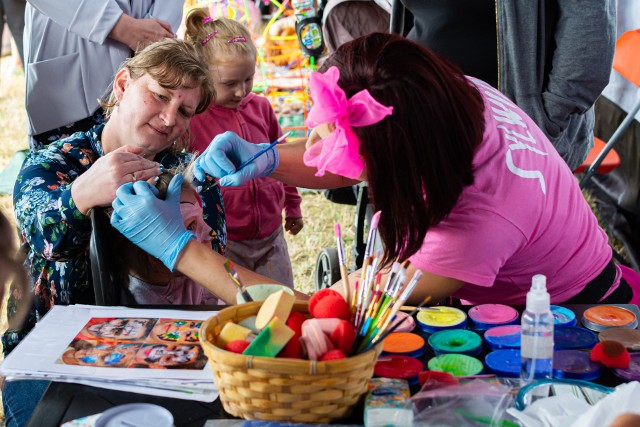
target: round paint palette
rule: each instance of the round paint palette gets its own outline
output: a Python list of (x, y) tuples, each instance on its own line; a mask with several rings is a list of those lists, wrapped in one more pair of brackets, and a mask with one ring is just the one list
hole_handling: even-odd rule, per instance
[(482, 340), (478, 334), (472, 331), (460, 329), (453, 329), (436, 332), (428, 338), (428, 342), (435, 355), (449, 354), (452, 353), (472, 355), (476, 355), (482, 352)]
[(583, 314), (582, 322), (585, 327), (594, 331), (600, 332), (608, 328), (618, 327), (634, 329), (638, 326), (638, 322), (634, 313), (629, 310), (619, 307), (606, 305), (592, 307), (586, 310)]
[(609, 340), (620, 342), (622, 344), (630, 351), (640, 351), (640, 330), (636, 329), (620, 328), (608, 328), (599, 333), (598, 337), (600, 341)]
[(471, 323), (473, 329), (486, 330), (496, 326), (513, 324), (517, 323), (519, 316), (518, 311), (512, 307), (502, 304), (481, 304), (471, 308), (468, 313)]
[(640, 353), (632, 353), (630, 363), (628, 367), (624, 369), (616, 368), (613, 371), (615, 375), (622, 379), (626, 381), (640, 381)]
[(554, 305), (549, 306), (554, 317), (554, 325), (557, 327), (565, 327), (576, 326), (577, 322), (576, 317), (574, 312), (567, 308), (560, 306)]
[(455, 376), (469, 376), (481, 374), (483, 370), (483, 365), (481, 361), (473, 357), (462, 354), (444, 354), (433, 358), (428, 361), (428, 369), (434, 371), (448, 372)]
[(512, 349), (505, 349), (501, 350), (496, 350), (488, 353), (485, 359), (485, 364), (490, 371), (496, 375), (502, 377), (516, 378), (520, 376), (521, 366), (521, 361), (520, 350)]
[(593, 331), (579, 327), (556, 327), (554, 330), (554, 347), (556, 350), (573, 349), (591, 349), (597, 343), (598, 339), (597, 335)]
[(415, 321), (412, 316), (409, 316), (409, 314), (399, 311), (396, 314), (396, 316), (390, 326), (390, 328), (394, 327), (396, 324), (400, 325), (394, 330), (397, 332), (411, 332), (415, 327)]
[(388, 355), (386, 356), (381, 356), (374, 367), (374, 374), (379, 377), (392, 378), (400, 378), (407, 379), (410, 384), (418, 384), (418, 375), (424, 368), (422, 362), (418, 359), (406, 356), (396, 355)]
[(403, 355), (416, 358), (422, 356), (426, 351), (425, 341), (424, 338), (416, 334), (408, 332), (391, 332), (383, 341), (383, 354)]
[(491, 328), (486, 331), (484, 335), (484, 339), (487, 345), (491, 350), (508, 349), (519, 349), (521, 345), (521, 325), (505, 325)]
[(465, 312), (457, 308), (445, 306), (435, 306), (425, 310), (421, 310), (416, 316), (416, 320), (421, 329), (428, 333), (433, 333), (447, 329), (464, 329), (467, 325), (467, 316)]
[(553, 361), (553, 378), (576, 379), (588, 381), (594, 380), (600, 377), (602, 370), (602, 364), (590, 360), (590, 356), (588, 352), (577, 350), (560, 350), (554, 352)]

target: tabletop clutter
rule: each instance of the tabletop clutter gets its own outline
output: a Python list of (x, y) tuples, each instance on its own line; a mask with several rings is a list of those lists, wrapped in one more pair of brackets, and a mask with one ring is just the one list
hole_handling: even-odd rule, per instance
[[(308, 304), (281, 290), (269, 295), (264, 302), (254, 302), (226, 308), (203, 323), (200, 335), (205, 353), (209, 358), (224, 409), (232, 415), (243, 418), (294, 423), (326, 423), (344, 420), (364, 401), (363, 419), (366, 426), (393, 426), (430, 425), (442, 416), (461, 425), (545, 425), (527, 423), (507, 410), (515, 407), (515, 395), (522, 385), (553, 377), (558, 391), (565, 381), (577, 386), (588, 381), (595, 381), (606, 372), (615, 375), (619, 383), (640, 381), (640, 337), (635, 309), (610, 305), (594, 305), (586, 309), (580, 319), (568, 307), (549, 305), (543, 278), (536, 278), (524, 313), (503, 304), (481, 304), (465, 310), (448, 306), (429, 306), (408, 307), (403, 305), (417, 278), (399, 286), (395, 293), (376, 292), (394, 285), (376, 286), (375, 268), (371, 268), (371, 285), (365, 278), (363, 295), (354, 295), (355, 307), (334, 289), (323, 289), (313, 294)], [(608, 394), (616, 389), (603, 387)], [(439, 407), (449, 408), (444, 415)]]

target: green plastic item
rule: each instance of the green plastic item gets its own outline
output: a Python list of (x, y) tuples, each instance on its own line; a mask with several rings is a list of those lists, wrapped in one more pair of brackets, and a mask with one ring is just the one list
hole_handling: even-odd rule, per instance
[(471, 376), (480, 374), (483, 370), (483, 365), (481, 361), (471, 356), (460, 354), (445, 354), (433, 358), (428, 361), (428, 366), (429, 370), (447, 372), (455, 376)]

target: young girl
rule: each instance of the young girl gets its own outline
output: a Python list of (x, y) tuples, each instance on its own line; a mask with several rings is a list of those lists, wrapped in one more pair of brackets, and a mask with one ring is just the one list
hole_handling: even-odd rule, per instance
[[(104, 215), (102, 220), (96, 219), (94, 233), (100, 233), (100, 249), (102, 257), (109, 257), (109, 277), (103, 277), (110, 282), (109, 287), (120, 291), (120, 302), (126, 304), (134, 303), (139, 304), (209, 305), (224, 304), (222, 300), (194, 281), (177, 272), (172, 272), (159, 260), (140, 249), (119, 233), (114, 233), (107, 217), (111, 215), (113, 208), (94, 211), (94, 215)], [(194, 233), (199, 243), (211, 244), (211, 236), (212, 230), (203, 219), (202, 203), (194, 187), (190, 183), (192, 179), (192, 173), (189, 164), (163, 172), (157, 181), (158, 197), (165, 199), (169, 183), (175, 174), (183, 173), (185, 178), (182, 184), (180, 200), (180, 209), (185, 227)], [(121, 274), (115, 274), (116, 269)]]
[[(247, 29), (241, 23), (225, 18), (211, 20), (206, 9), (195, 9), (187, 16), (185, 39), (201, 47), (209, 62), (211, 75), (216, 93), (215, 101), (201, 114), (193, 118), (190, 128), (192, 138), (190, 150), (202, 153), (214, 137), (231, 130), (254, 144), (274, 141), (283, 134), (269, 100), (251, 93), (256, 65), (256, 48)], [(256, 178), (239, 187), (223, 189), (223, 198), (227, 215), (227, 242), (226, 255), (235, 262), (263, 275), (293, 287), (292, 269), (282, 228), (282, 210), (285, 214), (285, 229), (294, 236), (304, 227), (300, 206), (301, 200), (296, 188), (270, 178)]]

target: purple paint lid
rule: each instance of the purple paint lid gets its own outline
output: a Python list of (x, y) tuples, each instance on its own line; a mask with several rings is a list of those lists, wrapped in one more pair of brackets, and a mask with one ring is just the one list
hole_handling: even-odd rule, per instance
[(590, 381), (600, 377), (602, 370), (602, 365), (597, 362), (591, 361), (589, 353), (584, 351), (569, 349), (571, 350), (559, 350), (554, 352), (553, 359), (553, 378), (576, 379)]
[(554, 347), (556, 350), (575, 349), (591, 349), (599, 341), (596, 333), (587, 329), (579, 327), (556, 327), (554, 330)]
[(514, 324), (518, 323), (519, 315), (517, 310), (512, 307), (502, 304), (483, 304), (472, 307), (468, 312), (468, 315), (471, 320), (471, 328), (476, 329), (485, 330), (495, 326)]
[(504, 325), (491, 328), (486, 331), (484, 335), (484, 339), (488, 347), (493, 350), (506, 349), (519, 349), (521, 345), (521, 325)]
[(640, 353), (630, 353), (631, 359), (630, 363), (628, 367), (624, 369), (616, 368), (613, 371), (615, 375), (622, 379), (626, 381), (640, 381)]

